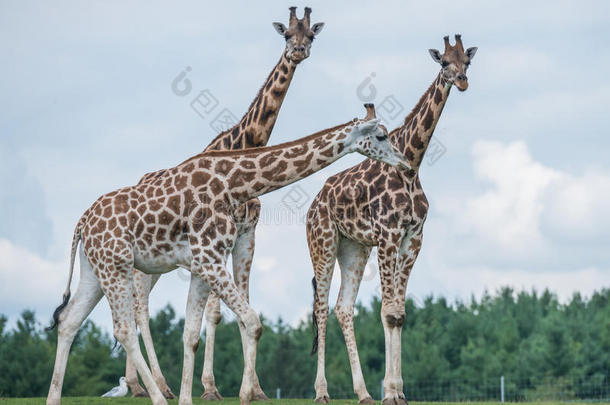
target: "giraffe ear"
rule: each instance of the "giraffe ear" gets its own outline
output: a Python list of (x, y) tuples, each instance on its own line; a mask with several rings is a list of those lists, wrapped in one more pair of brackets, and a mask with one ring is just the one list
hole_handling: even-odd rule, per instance
[(434, 61), (440, 64), (441, 62), (442, 56), (440, 52), (436, 49), (429, 49), (429, 52), (431, 56)]
[(468, 58), (471, 59), (473, 58), (476, 53), (478, 49), (478, 47), (471, 47), (467, 49), (465, 53)]
[(272, 23), (272, 24), (275, 29), (280, 35), (285, 36), (287, 29), (286, 27), (283, 23), (277, 22)]
[(314, 36), (318, 35), (322, 30), (325, 25), (325, 23), (321, 22), (320, 23), (316, 23), (311, 27), (312, 33), (313, 31)]

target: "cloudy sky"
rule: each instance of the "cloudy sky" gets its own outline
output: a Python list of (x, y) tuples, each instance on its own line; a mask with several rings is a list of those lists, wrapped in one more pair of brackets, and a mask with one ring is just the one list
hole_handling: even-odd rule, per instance
[[(610, 85), (606, 79), (610, 58), (610, 2), (556, 1), (551, 8), (543, 2), (462, 2), (297, 2), (300, 13), (306, 4), (313, 8), (312, 21), (327, 24), (313, 45), (311, 55), (298, 68), (271, 139), (271, 144), (292, 140), (362, 115), (362, 97), (370, 96), (378, 105), (388, 98), (399, 103), (397, 116), (385, 116), (390, 129), (398, 125), (439, 71), (426, 50), (443, 47), (442, 36), (461, 32), (465, 45), (480, 47), (469, 71), (470, 87), (464, 94), (453, 90), (435, 134), (436, 155), (421, 168), (421, 179), (431, 205), (422, 249), (407, 291), (417, 301), (430, 294), (462, 299), (509, 284), (517, 289), (552, 289), (564, 300), (577, 290), (585, 294), (610, 285), (610, 166), (608, 162)], [(0, 208), (0, 311), (14, 320), (23, 309), (31, 308), (46, 320), (61, 297), (67, 279), (70, 241), (77, 218), (101, 194), (136, 182), (145, 172), (172, 166), (203, 149), (216, 134), (212, 115), (201, 117), (189, 104), (204, 89), (218, 99), (217, 113), (225, 108), (240, 118), (283, 51), (284, 41), (271, 27), (273, 21), (288, 22), (288, 3), (277, 1), (255, 6), (250, 2), (182, 3), (140, 2), (5, 2), (0, 3)], [(361, 156), (349, 156), (294, 186), (264, 196), (251, 284), (252, 306), (269, 317), (299, 322), (311, 307), (311, 271), (302, 216), (327, 177), (362, 160)], [(171, 302), (182, 316), (189, 279), (183, 270), (164, 275), (150, 298), (153, 312)], [(359, 296), (365, 304), (379, 291), (376, 266), (370, 262)], [(172, 92), (171, 83), (186, 67), (193, 90), (183, 97)], [(104, 299), (91, 315), (95, 321), (110, 326), (109, 306)]]

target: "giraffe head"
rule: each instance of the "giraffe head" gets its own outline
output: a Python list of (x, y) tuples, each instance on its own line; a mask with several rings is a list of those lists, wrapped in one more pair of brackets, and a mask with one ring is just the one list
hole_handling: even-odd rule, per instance
[(456, 42), (454, 46), (450, 46), (449, 36), (444, 36), (444, 43), (445, 47), (443, 55), (436, 49), (428, 49), (434, 61), (440, 64), (442, 68), (442, 73), (444, 78), (451, 83), (455, 84), (460, 91), (465, 91), (468, 87), (468, 79), (466, 73), (472, 59), (477, 51), (478, 47), (471, 47), (465, 50), (462, 43), (461, 35), (455, 34), (455, 40)]
[(301, 19), (296, 18), (296, 7), (290, 7), (290, 16), (288, 29), (284, 24), (275, 21), (273, 25), (276, 31), (286, 39), (286, 57), (295, 63), (299, 63), (309, 56), (311, 45), (316, 35), (320, 33), (324, 26), (324, 23), (316, 23), (310, 26), (310, 20), (311, 8), (305, 7), (304, 17)]
[(411, 168), (407, 158), (401, 153), (394, 148), (388, 137), (388, 132), (385, 126), (379, 124), (380, 120), (375, 117), (375, 112), (373, 104), (364, 104), (368, 114), (363, 120), (355, 120), (354, 125), (348, 135), (349, 139), (346, 142), (346, 147), (349, 152), (356, 151), (372, 159), (384, 162), (401, 170), (410, 170)]

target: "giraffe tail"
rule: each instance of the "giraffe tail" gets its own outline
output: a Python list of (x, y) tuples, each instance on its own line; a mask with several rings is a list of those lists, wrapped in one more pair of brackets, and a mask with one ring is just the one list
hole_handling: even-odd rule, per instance
[(312, 319), (312, 324), (313, 340), (311, 354), (312, 355), (316, 354), (318, 349), (318, 336), (319, 336), (318, 332), (317, 319), (315, 311), (316, 304), (317, 288), (317, 282), (315, 277), (312, 278), (313, 296), (314, 300), (313, 304)]
[(73, 274), (74, 264), (79, 241), (81, 240), (81, 226), (83, 221), (82, 217), (75, 229), (72, 242), (70, 263), (68, 283), (65, 291), (64, 290), (63, 298), (61, 303), (55, 310), (52, 317), (53, 319), (52, 323), (49, 327), (45, 328), (46, 331), (50, 331), (56, 328), (59, 324), (59, 317), (61, 313), (65, 308), (69, 301), (71, 294), (70, 288)]

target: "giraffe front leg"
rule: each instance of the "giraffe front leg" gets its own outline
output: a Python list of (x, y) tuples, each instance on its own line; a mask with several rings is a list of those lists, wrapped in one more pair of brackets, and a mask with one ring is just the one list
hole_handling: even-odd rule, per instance
[[(150, 329), (149, 320), (149, 296), (152, 289), (161, 276), (159, 275), (152, 275), (146, 274), (135, 269), (134, 274), (134, 282), (136, 297), (136, 323), (140, 330), (141, 335), (146, 351), (153, 377), (157, 385), (167, 399), (173, 399), (175, 396), (169, 387), (161, 370), (154, 346)], [(132, 391), (135, 397), (137, 395)]]
[(354, 306), (366, 263), (371, 251), (371, 248), (345, 238), (341, 238), (339, 245), (337, 256), (338, 261), (341, 271), (341, 284), (335, 312), (342, 330), (344, 336), (349, 357), (353, 382), (354, 393), (358, 396), (359, 404), (367, 404), (371, 405), (375, 403), (367, 390), (360, 363), (355, 335), (353, 319), (354, 315)]
[(240, 294), (229, 273), (223, 264), (217, 264), (203, 263), (194, 259), (191, 271), (203, 277), (208, 283), (214, 292), (220, 296), (227, 305), (238, 316), (238, 321), (243, 324), (245, 332), (244, 347), (245, 357), (243, 377), (239, 396), (241, 405), (247, 405), (254, 398), (256, 353), (257, 349), (258, 341), (262, 332), (262, 326), (258, 316), (254, 310), (250, 308), (244, 297)]
[[(401, 246), (395, 275), (396, 295), (396, 304), (404, 308), (406, 295), (406, 291), (409, 277), (422, 245), (423, 237), (421, 229), (417, 233), (403, 239)], [(395, 343), (393, 346), (394, 353), (392, 355), (393, 360), (392, 365), (395, 385), (400, 398), (406, 400), (403, 389), (403, 384), (401, 362), (401, 344), (402, 322), (399, 327), (395, 327), (393, 330), (394, 335), (392, 339)]]
[(330, 403), (330, 399), (327, 382), (325, 375), (325, 353), (326, 329), (328, 320), (329, 310), (328, 304), (330, 285), (330, 279), (328, 282), (316, 281), (317, 285), (317, 293), (314, 302), (315, 325), (317, 328), (317, 336), (314, 336), (314, 350), (317, 351), (317, 370), (315, 382), (315, 387), (316, 395), (314, 403)]
[[(189, 238), (192, 256), (191, 272), (202, 277), (211, 288), (227, 305), (235, 313), (245, 329), (245, 356), (243, 378), (239, 396), (242, 405), (248, 405), (254, 396), (254, 388), (256, 353), (259, 338), (262, 332), (262, 326), (258, 316), (241, 294), (225, 265), (229, 254), (233, 248), (237, 231), (232, 217), (217, 210), (213, 216), (207, 216), (195, 211), (193, 218), (206, 218), (204, 223), (192, 223)], [(215, 249), (202, 249), (202, 246), (213, 246)]]
[(205, 349), (203, 370), (201, 380), (204, 387), (204, 392), (201, 397), (204, 400), (214, 401), (223, 399), (215, 384), (215, 379), (213, 371), (214, 357), (215, 333), (216, 328), (222, 319), (222, 315), (220, 311), (220, 299), (215, 293), (211, 292), (208, 299), (205, 309), (206, 326), (205, 331)]
[(200, 343), (200, 335), (202, 323), (203, 313), (210, 290), (208, 284), (198, 275), (192, 274), (190, 284), (187, 303), (184, 329), (183, 336), (184, 352), (183, 369), (179, 402), (180, 405), (188, 405), (192, 404), (192, 382), (194, 370), (195, 356), (196, 351)]
[[(233, 274), (234, 280), (241, 295), (249, 302), (249, 278), (254, 254), (255, 244), (255, 228), (259, 218), (260, 212), (260, 203), (257, 198), (248, 202), (239, 208), (248, 207), (245, 213), (237, 213), (236, 216), (243, 218), (239, 233), (232, 251)], [(258, 377), (255, 371), (254, 380), (254, 395), (253, 399), (259, 401), (268, 401), (269, 399), (262, 389)], [(242, 342), (242, 346), (245, 362), (245, 342), (246, 336), (244, 326), (238, 322)]]
[(381, 316), (384, 329), (386, 359), (385, 376), (383, 382), (384, 394), (383, 405), (407, 405), (402, 389), (402, 377), (396, 374), (396, 370), (400, 368), (401, 355), (400, 332), (405, 319), (404, 298), (400, 303), (395, 299), (397, 291), (395, 280), (395, 276), (398, 260), (398, 248), (393, 244), (385, 241), (378, 246), (378, 255), (382, 292), (382, 301)]

